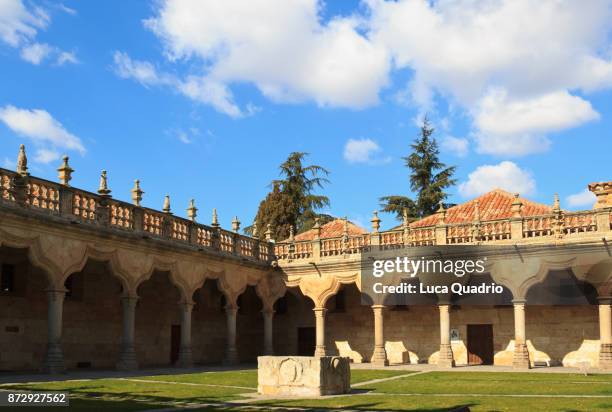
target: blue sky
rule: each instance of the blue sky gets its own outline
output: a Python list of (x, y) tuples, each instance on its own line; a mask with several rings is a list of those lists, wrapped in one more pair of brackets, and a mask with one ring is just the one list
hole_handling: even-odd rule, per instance
[[(589, 182), (609, 180), (612, 120), (612, 14), (610, 1), (567, 4), (527, 1), (430, 2), (416, 1), (318, 2), (314, 0), (272, 1), (113, 1), (101, 2), (0, 0), (0, 166), (13, 168), (20, 143), (26, 143), (32, 174), (56, 181), (61, 155), (68, 154), (75, 172), (72, 185), (95, 191), (101, 169), (107, 169), (113, 197), (129, 200), (134, 178), (140, 178), (146, 206), (161, 209), (164, 195), (169, 193), (174, 214), (184, 216), (190, 198), (195, 198), (200, 221), (208, 223), (214, 206), (226, 228), (235, 214), (245, 225), (251, 222), (281, 163), (291, 151), (309, 151), (309, 161), (329, 168), (331, 183), (323, 192), (331, 198), (330, 213), (367, 225), (380, 196), (392, 194), (410, 195), (407, 170), (399, 157), (407, 155), (421, 116), (427, 112), (435, 127), (443, 162), (457, 166), (458, 185), (450, 190), (450, 201), (459, 203), (497, 186), (549, 204), (557, 191), (566, 209), (590, 209), (593, 199), (583, 192)], [(385, 228), (393, 224), (393, 216), (382, 216)]]

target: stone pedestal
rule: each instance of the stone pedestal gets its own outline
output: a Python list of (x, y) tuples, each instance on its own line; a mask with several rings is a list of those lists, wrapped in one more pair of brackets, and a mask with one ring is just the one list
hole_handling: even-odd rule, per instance
[(311, 396), (342, 394), (350, 392), (350, 371), (349, 358), (333, 356), (312, 357), (296, 356), (259, 356), (258, 361), (258, 393), (266, 395)]

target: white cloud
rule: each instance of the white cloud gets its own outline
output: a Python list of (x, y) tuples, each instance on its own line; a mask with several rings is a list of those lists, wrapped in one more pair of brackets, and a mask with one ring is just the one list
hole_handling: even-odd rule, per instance
[(150, 62), (133, 60), (124, 52), (115, 51), (113, 55), (114, 66), (113, 67), (116, 74), (120, 77), (126, 79), (131, 79), (135, 80), (144, 86), (171, 85), (175, 83), (177, 79), (164, 75), (160, 75), (154, 66)]
[(540, 95), (530, 99), (510, 100), (505, 89), (490, 90), (480, 101), (474, 114), (475, 124), (477, 129), (476, 138), (479, 152), (483, 153), (507, 155), (521, 155), (545, 151), (551, 143), (544, 133), (570, 128), (592, 120), (598, 119), (599, 115), (592, 107), (590, 103), (580, 97), (571, 95), (566, 91), (561, 91)]
[(34, 161), (46, 164), (54, 161), (59, 159), (60, 157), (60, 153), (55, 150), (51, 149), (46, 149), (42, 148), (37, 150), (34, 157)]
[(53, 52), (53, 48), (47, 44), (43, 43), (33, 43), (27, 46), (26, 46), (21, 49), (20, 56), (25, 60), (35, 65), (38, 65)]
[(459, 157), (464, 157), (468, 154), (469, 148), (469, 141), (464, 138), (459, 138), (451, 136), (445, 136), (441, 141), (441, 145), (442, 149), (451, 152)]
[[(579, 125), (598, 116), (587, 101), (569, 92), (577, 90), (585, 92), (612, 87), (612, 66), (608, 37), (612, 12), (609, 1), (597, 0), (586, 2), (536, 2), (525, 0), (434, 2), (412, 0), (396, 1), (369, 0), (371, 38), (374, 43), (384, 45), (392, 56), (395, 70), (410, 69), (415, 72), (408, 85), (411, 98), (419, 106), (431, 111), (436, 96), (445, 97), (451, 106), (456, 105), (466, 110), (473, 120), (474, 131), (479, 137), (477, 143), (481, 150), (499, 154), (524, 154), (545, 150), (548, 143), (546, 134)], [(521, 150), (517, 153), (515, 144), (498, 144), (514, 137), (520, 138)], [(502, 135), (482, 129), (507, 128)], [(503, 95), (491, 94), (491, 90), (503, 90)], [(502, 122), (493, 117), (504, 117)], [(486, 105), (494, 103), (494, 109)]]
[(79, 137), (67, 131), (60, 122), (53, 118), (47, 111), (40, 109), (21, 109), (8, 105), (0, 108), (0, 120), (10, 129), (17, 134), (30, 139), (37, 144), (41, 144), (50, 145), (54, 148), (79, 151), (78, 152), (84, 155), (85, 149)]
[[(0, 41), (5, 43), (14, 48), (20, 48), (20, 55), (22, 59), (34, 65), (38, 65), (50, 57), (56, 57), (56, 63), (61, 66), (66, 63), (77, 63), (78, 61), (74, 53), (66, 52), (57, 47), (44, 43), (35, 42), (39, 30), (45, 30), (51, 22), (50, 16), (43, 8), (34, 6), (26, 7), (22, 0), (0, 0)], [(62, 5), (56, 6), (69, 14), (75, 11)]]
[(61, 66), (67, 63), (76, 64), (80, 63), (79, 62), (78, 58), (76, 56), (75, 52), (72, 52), (60, 51), (58, 57), (57, 55), (56, 64), (60, 66)]
[(0, 40), (12, 47), (20, 47), (21, 45), (29, 42), (35, 38), (38, 30), (45, 29), (48, 25), (50, 20), (48, 14), (41, 9), (36, 7), (29, 10), (25, 6), (21, 0), (0, 0)]
[(193, 99), (212, 105), (223, 112), (235, 117), (239, 111), (230, 88), (235, 83), (252, 83), (264, 95), (277, 103), (314, 102), (321, 107), (338, 107), (361, 108), (377, 103), (379, 92), (388, 82), (389, 62), (387, 51), (370, 42), (362, 30), (363, 19), (348, 17), (335, 17), (323, 23), (320, 14), (322, 4), (316, 0), (285, 0), (272, 7), (264, 0), (223, 1), (167, 0), (160, 2), (154, 16), (144, 22), (163, 42), (169, 61), (188, 60), (197, 62), (201, 68), (197, 74), (181, 82), (181, 92)]
[(349, 139), (344, 148), (344, 154), (343, 152), (344, 159), (351, 163), (363, 163), (372, 164), (387, 163), (391, 160), (389, 156), (383, 158), (375, 156), (382, 151), (382, 150), (378, 144), (371, 139)]
[(66, 13), (73, 16), (77, 14), (77, 11), (74, 9), (69, 7), (62, 3), (58, 4), (57, 3), (57, 8)]
[(468, 180), (460, 184), (458, 188), (460, 194), (464, 197), (474, 197), (496, 188), (503, 189), (507, 191), (520, 193), (522, 195), (531, 195), (535, 193), (536, 187), (536, 183), (531, 174), (510, 161), (503, 161), (496, 165), (483, 165), (476, 168), (473, 172), (468, 175)]
[(573, 208), (578, 207), (584, 207), (586, 206), (591, 207), (595, 204), (596, 199), (595, 195), (587, 189), (582, 190), (584, 191), (568, 196), (566, 199), (568, 206)]

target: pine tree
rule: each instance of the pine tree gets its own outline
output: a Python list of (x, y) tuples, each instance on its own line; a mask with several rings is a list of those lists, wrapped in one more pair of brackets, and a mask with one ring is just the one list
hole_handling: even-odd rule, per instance
[[(255, 221), (257, 225), (259, 237), (263, 237), (268, 223), (273, 227), (275, 240), (285, 240), (289, 235), (289, 228), (294, 227), (296, 234), (309, 229), (313, 226), (316, 217), (322, 218), (321, 224), (329, 220), (328, 215), (319, 215), (316, 210), (329, 205), (328, 197), (312, 193), (317, 188), (321, 188), (330, 181), (325, 177), (329, 174), (328, 170), (318, 165), (303, 166), (303, 161), (308, 154), (303, 152), (294, 152), (280, 165), (281, 179), (272, 182), (273, 190), (260, 204)], [(252, 234), (252, 227), (247, 227), (244, 232)]]
[[(255, 220), (257, 231), (257, 236), (263, 239), (269, 223), (272, 230), (272, 238), (280, 240), (288, 238), (290, 233), (290, 229), (294, 224), (294, 215), (297, 208), (291, 197), (280, 190), (280, 185), (277, 183), (273, 185), (273, 189), (260, 204), (258, 210)], [(244, 231), (252, 236), (254, 227), (251, 226), (244, 229)]]
[(435, 212), (439, 203), (447, 197), (445, 189), (455, 184), (456, 180), (451, 178), (456, 169), (455, 165), (448, 167), (439, 160), (439, 151), (437, 142), (433, 136), (434, 130), (430, 125), (428, 120), (425, 116), (419, 135), (411, 147), (413, 151), (409, 156), (403, 158), (407, 167), (411, 170), (410, 179), (410, 189), (417, 194), (416, 202), (405, 196), (385, 196), (380, 199), (383, 212), (395, 213), (398, 220), (402, 218), (403, 210), (406, 209), (408, 216), (418, 218), (427, 216)]

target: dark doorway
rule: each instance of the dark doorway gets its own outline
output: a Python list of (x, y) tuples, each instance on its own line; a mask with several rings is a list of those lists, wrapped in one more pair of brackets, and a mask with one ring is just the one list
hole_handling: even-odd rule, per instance
[(493, 364), (493, 328), (491, 324), (481, 324), (477, 325), (467, 325), (467, 338), (468, 360), (468, 364), (473, 365), (489, 365)]
[(316, 332), (314, 327), (299, 327), (298, 330), (298, 356), (313, 356), (314, 354), (316, 342)]
[(180, 345), (181, 335), (181, 325), (171, 325), (171, 341), (170, 356), (170, 360), (171, 364), (175, 364), (178, 360), (179, 356)]

